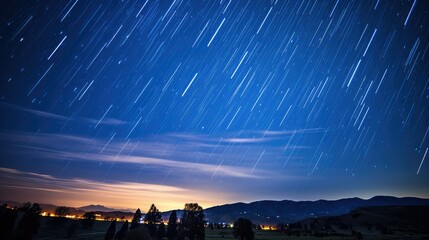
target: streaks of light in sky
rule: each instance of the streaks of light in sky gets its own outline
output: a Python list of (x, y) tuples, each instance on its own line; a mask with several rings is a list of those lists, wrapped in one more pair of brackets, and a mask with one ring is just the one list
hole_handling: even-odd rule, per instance
[(197, 77), (198, 73), (195, 73), (194, 77), (193, 77), (182, 94), (182, 97), (185, 95), (189, 88), (192, 84), (196, 77)]
[(216, 36), (218, 32), (222, 26), (226, 18), (223, 18), (222, 22), (220, 24), (213, 35), (212, 36), (209, 42), (208, 41), (207, 47), (209, 47), (213, 40)]
[[(326, 193), (349, 194), (343, 189), (362, 190), (362, 196), (370, 193), (389, 194), (388, 189), (402, 195), (414, 194), (428, 197), (427, 184), (429, 173), (426, 162), (429, 143), (429, 28), (429, 5), (424, 1), (413, 0), (405, 1), (339, 1), (256, 1), (234, 0), (210, 1), (149, 0), (139, 1), (30, 1), (5, 1), (0, 22), (0, 113), (0, 167), (35, 172), (61, 178), (58, 169), (71, 178), (86, 178), (93, 181), (128, 181), (207, 189), (222, 189), (219, 194), (248, 196), (248, 200), (264, 197), (281, 199), (295, 193), (297, 198), (333, 197)], [(254, 188), (255, 178), (264, 189)], [(380, 175), (387, 180), (388, 186), (379, 181)], [(187, 168), (175, 169), (178, 164)], [(421, 160), (417, 170), (416, 159)]]
[(251, 171), (251, 173), (253, 173), (258, 164), (265, 152), (265, 149), (264, 149), (257, 160), (253, 167)]
[(422, 158), (421, 162), (417, 171), (416, 175), (419, 175), (420, 170), (422, 166), (426, 156), (429, 148), (426, 148), (426, 150)]
[(94, 128), (98, 128), (97, 127), (107, 114), (113, 106), (113, 104), (111, 104), (107, 110), (99, 120), (95, 126)]
[(29, 96), (34, 90), (46, 75), (51, 69), (53, 67), (54, 63), (53, 62), (50, 66), (44, 73), (36, 83), (31, 89), (28, 93), (27, 96)]
[(57, 50), (65, 40), (67, 37), (68, 36), (64, 36), (64, 37), (54, 50), (52, 52), (47, 59), (47, 60), (51, 60), (50, 59)]
[(271, 6), (267, 14), (259, 27), (256, 33), (257, 34), (259, 34), (260, 31), (268, 17), (271, 12), (272, 8)]
[(418, 0), (414, 0), (411, 8), (410, 9), (410, 10), (404, 23), (404, 26), (405, 28), (411, 15), (417, 1)]
[(367, 52), (369, 47), (370, 47), (371, 43), (372, 42), (375, 35), (377, 31), (377, 29), (375, 29), (367, 46), (363, 55), (364, 56), (365, 56)]
[(238, 65), (231, 76), (231, 80), (233, 78), (237, 71), (240, 67), (243, 61), (246, 57), (248, 52), (246, 51), (244, 55), (241, 59)]
[(60, 21), (61, 23), (67, 16), (77, 3), (79, 1), (77, 0), (76, 0), (70, 8), (64, 15)]
[(349, 87), (354, 77), (357, 70), (358, 69), (361, 62), (361, 59), (360, 59), (355, 68), (352, 75), (351, 76), (348, 83), (347, 82), (347, 87)]

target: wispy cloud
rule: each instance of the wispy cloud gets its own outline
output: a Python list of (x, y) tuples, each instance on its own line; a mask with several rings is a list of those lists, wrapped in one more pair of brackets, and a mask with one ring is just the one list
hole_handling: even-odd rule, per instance
[(212, 136), (197, 134), (175, 133), (169, 133), (168, 136), (179, 139), (185, 139), (189, 141), (201, 142), (230, 143), (242, 143), (246, 144), (251, 143), (271, 143), (281, 141), (295, 136), (324, 133), (330, 130), (326, 128), (309, 128), (307, 129), (295, 129), (280, 131), (263, 130), (257, 131), (252, 130), (248, 131), (230, 132), (223, 134), (219, 134)]
[[(149, 181), (157, 185), (182, 186), (187, 186), (196, 190), (215, 189), (221, 186), (223, 192), (233, 192), (242, 187), (243, 182), (249, 183), (248, 191), (252, 191), (252, 184), (263, 182), (268, 185), (271, 179), (287, 179), (291, 181), (301, 181), (302, 173), (305, 169), (302, 152), (311, 150), (311, 146), (304, 146), (297, 144), (300, 135), (318, 131), (297, 130), (286, 133), (247, 132), (229, 133), (219, 136), (183, 133), (168, 133), (153, 135), (144, 135), (137, 139), (126, 139), (119, 137), (111, 139), (107, 138), (88, 138), (84, 136), (56, 133), (6, 131), (0, 132), (0, 154), (5, 161), (0, 166), (3, 172), (22, 176), (22, 173), (4, 169), (13, 167), (10, 160), (19, 159), (21, 166), (34, 165), (41, 173), (25, 173), (25, 182), (29, 178), (46, 179), (51, 178), (60, 178), (65, 174), (75, 182), (84, 177), (89, 181), (97, 183), (102, 179), (108, 179), (117, 182), (126, 182), (125, 186), (130, 186), (129, 181)], [(44, 189), (48, 192), (62, 191), (62, 183), (54, 179), (51, 185), (42, 187), (37, 185), (25, 184), (18, 185), (17, 178), (17, 188), (31, 188)], [(43, 167), (52, 164), (60, 167), (55, 169)], [(228, 181), (228, 185), (221, 184)]]
[[(215, 175), (243, 178), (263, 178), (268, 172), (261, 170), (257, 170), (252, 173), (249, 167), (243, 166), (236, 166), (225, 164), (219, 164), (215, 157), (217, 154), (210, 148), (211, 153), (207, 152), (206, 149), (200, 150), (201, 146), (196, 146), (191, 143), (153, 142), (153, 138), (145, 141), (129, 142), (117, 141), (110, 144), (106, 149), (106, 144), (105, 140), (93, 139), (71, 135), (42, 133), (32, 134), (17, 132), (0, 133), (0, 141), (6, 142), (14, 147), (13, 151), (15, 155), (27, 156), (32, 159), (79, 161), (87, 162), (124, 163), (158, 167), (161, 168), (173, 169), (177, 172), (182, 172), (186, 174), (192, 171), (198, 172), (211, 177)], [(184, 153), (174, 158), (173, 156), (179, 153)]]
[(114, 125), (112, 126), (129, 124), (129, 122), (113, 118), (109, 118), (107, 117), (102, 119), (98, 119), (83, 117), (70, 117), (62, 115), (44, 111), (28, 108), (17, 105), (4, 103), (0, 103), (0, 107), (5, 109), (22, 112), (23, 113), (29, 114), (34, 117), (40, 118), (44, 118), (54, 120), (66, 122), (86, 123), (90, 123), (100, 125)]
[(46, 201), (46, 199), (53, 199), (49, 203), (61, 205), (78, 206), (96, 203), (118, 208), (140, 207), (144, 210), (149, 207), (152, 202), (148, 202), (156, 196), (157, 201), (156, 204), (161, 210), (167, 210), (181, 208), (187, 202), (198, 202), (204, 206), (211, 206), (229, 201), (230, 197), (226, 194), (220, 194), (212, 191), (202, 192), (180, 187), (134, 182), (112, 181), (102, 182), (79, 178), (70, 178), (72, 179), (54, 177), (49, 175), (23, 171), (10, 168), (0, 168), (0, 191), (2, 196), (6, 197), (12, 193), (17, 196), (22, 196), (21, 201), (28, 201), (27, 194), (32, 194), (31, 201)]
[[(311, 146), (298, 145), (296, 140), (306, 131), (277, 134), (271, 134), (263, 132), (251, 132), (227, 133), (222, 136), (182, 133), (168, 133), (153, 135), (144, 135), (137, 139), (110, 138), (88, 138), (84, 136), (57, 133), (5, 131), (0, 133), (0, 155), (5, 161), (0, 164), (0, 194), (4, 193), (31, 199), (43, 193), (43, 199), (53, 198), (62, 201), (89, 203), (115, 203), (119, 207), (134, 206), (141, 199), (154, 199), (157, 195), (162, 196), (160, 203), (171, 209), (174, 205), (168, 205), (173, 198), (176, 207), (188, 201), (196, 201), (210, 205), (227, 202), (231, 195), (263, 191), (254, 189), (255, 184), (271, 185), (273, 179), (286, 179), (290, 182), (297, 181), (302, 182), (302, 173), (306, 168), (300, 154), (304, 151), (310, 151)], [(20, 169), (14, 169), (12, 159), (20, 161)], [(29, 172), (25, 166), (35, 166), (34, 172)], [(284, 169), (286, 163), (293, 164)], [(58, 167), (44, 167), (51, 164)], [(78, 196), (84, 196), (84, 201)]]
[(264, 135), (271, 136), (283, 136), (287, 135), (304, 134), (308, 134), (323, 133), (329, 130), (326, 128), (307, 128), (305, 129), (296, 129), (280, 131), (259, 131), (259, 133)]
[(237, 143), (256, 143), (267, 142), (271, 140), (268, 138), (227, 138), (222, 140), (224, 141), (222, 142)]

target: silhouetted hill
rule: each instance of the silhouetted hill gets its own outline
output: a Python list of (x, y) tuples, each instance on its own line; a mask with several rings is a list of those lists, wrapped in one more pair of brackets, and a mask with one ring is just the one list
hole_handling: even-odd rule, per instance
[[(52, 204), (48, 204), (40, 203), (43, 213), (44, 212), (54, 213), (56, 208), (59, 206), (57, 206)], [(87, 211), (84, 211), (78, 208), (70, 207), (69, 207), (71, 216), (72, 215), (82, 215)]]
[(6, 205), (14, 207), (18, 207), (22, 205), (23, 204), (15, 201), (13, 201), (1, 200), (0, 203), (0, 205), (6, 204)]
[(308, 234), (317, 232), (321, 235), (328, 236), (334, 234), (348, 234), (351, 232), (359, 232), (363, 235), (364, 239), (382, 239), (395, 237), (395, 239), (422, 239), (421, 236), (428, 236), (429, 232), (429, 205), (411, 205), (407, 206), (380, 206), (362, 207), (354, 210), (346, 214), (335, 216), (312, 218), (305, 219), (290, 225), (292, 233), (297, 230)]
[[(212, 207), (205, 209), (205, 215), (208, 222), (213, 223), (231, 223), (240, 217), (249, 219), (256, 224), (267, 224), (274, 225), (278, 223), (289, 223), (312, 217), (335, 216), (346, 214), (353, 210), (363, 207), (380, 206), (406, 206), (429, 205), (429, 199), (425, 199), (410, 197), (401, 198), (386, 196), (377, 196), (367, 200), (359, 198), (351, 198), (336, 200), (298, 201), (285, 200), (281, 201), (273, 201), (269, 200), (246, 203), (235, 203)], [(89, 205), (78, 208), (70, 208), (73, 215), (82, 215), (88, 211), (95, 211), (103, 216), (116, 217), (120, 217), (132, 218), (134, 211), (123, 211), (99, 205)], [(50, 204), (41, 204), (43, 211), (53, 212), (57, 206)], [(11, 206), (21, 206), (22, 203), (7, 201), (0, 201), (1, 204), (6, 203)], [(162, 218), (167, 221), (172, 211), (162, 212)], [(176, 210), (179, 220), (182, 214), (182, 210)]]
[(385, 206), (424, 205), (429, 205), (429, 199), (424, 199), (409, 197), (401, 198), (385, 196), (377, 196), (367, 200), (359, 198), (351, 198), (336, 200), (302, 201), (292, 201), (288, 200), (278, 201), (260, 201), (249, 203), (237, 203), (218, 206), (206, 209), (205, 212), (208, 222), (223, 222), (230, 223), (240, 217), (246, 218), (257, 224), (267, 224), (288, 223), (293, 222), (307, 218), (312, 217), (332, 216), (344, 214), (361, 207), (378, 206)]
[(97, 212), (114, 212), (116, 211), (128, 213), (131, 212), (135, 212), (135, 209), (118, 209), (106, 207), (102, 205), (86, 205), (88, 206), (84, 206), (77, 208), (79, 209), (86, 212), (92, 212), (90, 211)]
[[(42, 212), (45, 212), (54, 213), (56, 208), (58, 207), (57, 205), (41, 203), (39, 203), (41, 208), (42, 208)], [(6, 204), (9, 206), (15, 207), (19, 207), (23, 205), (24, 204), (19, 202), (13, 201), (0, 201), (0, 205)], [(70, 211), (71, 215), (82, 215), (87, 211), (80, 210), (82, 209), (70, 207)]]
[(117, 209), (109, 208), (102, 205), (87, 205), (89, 206), (83, 206), (78, 208), (81, 210), (87, 212), (93, 211), (94, 212), (99, 211), (104, 212), (117, 211)]

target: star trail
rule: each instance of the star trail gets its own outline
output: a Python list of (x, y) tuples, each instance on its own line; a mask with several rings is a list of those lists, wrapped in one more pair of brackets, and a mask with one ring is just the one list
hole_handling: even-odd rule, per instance
[(36, 201), (75, 206), (90, 203), (127, 208), (157, 203), (163, 211), (181, 207), (184, 202), (198, 202), (206, 207), (229, 202), (268, 199), (290, 199), (299, 200), (384, 195), (428, 197), (429, 169), (427, 158), (429, 122), (429, 5), (427, 1), (320, 1), (315, 0), (291, 1), (174, 0), (110, 1), (20, 1), (0, 2), (0, 87), (0, 192), (3, 200)]

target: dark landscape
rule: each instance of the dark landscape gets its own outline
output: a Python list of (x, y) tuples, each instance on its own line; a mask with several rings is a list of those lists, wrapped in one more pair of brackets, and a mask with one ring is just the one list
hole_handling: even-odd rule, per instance
[[(367, 200), (356, 198), (327, 201), (326, 200), (297, 202), (288, 200), (280, 201), (263, 201), (248, 203), (238, 203), (212, 207), (203, 210), (203, 231), (206, 239), (234, 239), (238, 227), (237, 222), (241, 219), (248, 219), (251, 226), (249, 230), (258, 239), (317, 239), (321, 238), (336, 239), (424, 239), (429, 238), (429, 199), (411, 198), (400, 198), (385, 196), (378, 196)], [(56, 206), (49, 204), (40, 204), (42, 217), (28, 226), (34, 224), (39, 225), (32, 238), (39, 239), (65, 238), (70, 239), (106, 239), (111, 224), (122, 225), (135, 222), (137, 213), (119, 211), (99, 205), (92, 205), (76, 208)], [(181, 239), (187, 237), (179, 235), (169, 236), (168, 224), (173, 211), (163, 212), (157, 210), (149, 209), (148, 215), (142, 212), (136, 224), (142, 226), (148, 232), (141, 234), (141, 239), (151, 239), (176, 238)], [(24, 230), (20, 227), (25, 209), (12, 206), (20, 203), (14, 202), (0, 201), (3, 205), (0, 217), (2, 239), (17, 239), (15, 235)], [(14, 225), (8, 224), (11, 219), (6, 210), (5, 206), (9, 206), (9, 210), (15, 208), (18, 214)], [(175, 226), (176, 232), (184, 221), (183, 210), (174, 210), (174, 214), (179, 220), (179, 227)], [(88, 213), (92, 213), (89, 227), (85, 222)], [(156, 215), (157, 220), (153, 223), (148, 222), (152, 215)], [(62, 215), (58, 215), (61, 208), (65, 208), (67, 212)], [(112, 236), (116, 236), (120, 230), (115, 228)], [(161, 221), (164, 234), (159, 233)], [(123, 234), (124, 239), (132, 239), (127, 234)], [(129, 229), (129, 234), (133, 233), (134, 226)], [(166, 230), (163, 225), (168, 225)], [(123, 239), (118, 237), (114, 239)]]

